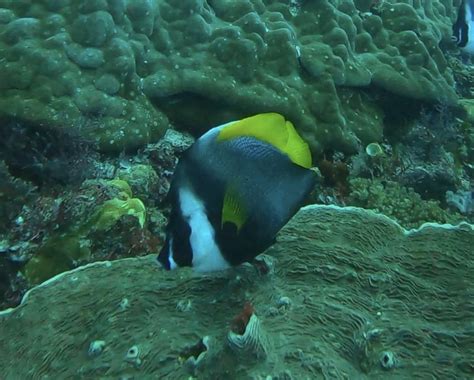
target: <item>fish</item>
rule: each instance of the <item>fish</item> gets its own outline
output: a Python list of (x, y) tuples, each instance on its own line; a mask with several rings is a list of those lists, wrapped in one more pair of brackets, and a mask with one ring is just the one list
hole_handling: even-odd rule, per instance
[(166, 230), (166, 238), (157, 260), (167, 270), (191, 266), (195, 272), (208, 272), (224, 270), (251, 261), (274, 243), (277, 234), (305, 202), (316, 183), (316, 173), (311, 169), (312, 158), (309, 146), (297, 132), (292, 123), (277, 113), (263, 113), (214, 127), (201, 136), (181, 157), (175, 169), (168, 194), (171, 210)]
[(463, 0), (460, 7), (458, 12), (458, 16), (456, 21), (453, 25), (453, 38), (456, 43), (462, 51), (470, 55), (474, 55), (474, 0)]

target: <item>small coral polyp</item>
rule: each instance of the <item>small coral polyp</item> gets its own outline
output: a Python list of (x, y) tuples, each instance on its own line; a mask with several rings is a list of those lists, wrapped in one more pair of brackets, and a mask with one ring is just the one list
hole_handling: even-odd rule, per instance
[(254, 313), (254, 309), (251, 303), (250, 302), (246, 302), (242, 310), (232, 321), (231, 326), (231, 330), (235, 333), (240, 335), (244, 334), (248, 323), (251, 317)]
[(250, 358), (256, 358), (260, 360), (264, 359), (268, 356), (269, 343), (268, 338), (261, 325), (261, 321), (255, 314), (251, 314), (246, 325), (244, 331), (240, 334), (230, 330), (227, 336), (227, 341), (230, 348), (238, 354)]

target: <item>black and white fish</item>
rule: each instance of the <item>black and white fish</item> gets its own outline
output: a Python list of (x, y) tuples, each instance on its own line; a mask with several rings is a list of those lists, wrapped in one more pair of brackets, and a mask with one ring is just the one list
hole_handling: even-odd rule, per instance
[(453, 26), (453, 37), (460, 49), (465, 52), (469, 54), (474, 55), (474, 0), (463, 0), (458, 12), (458, 16), (456, 21)]
[(198, 139), (182, 156), (175, 170), (169, 194), (172, 210), (167, 228), (165, 244), (157, 259), (167, 270), (188, 265), (198, 272), (206, 272), (226, 269), (252, 260), (272, 244), (277, 233), (301, 207), (315, 184), (315, 173), (311, 170), (312, 160), (308, 145), (298, 134), (292, 124), (279, 114), (267, 113), (254, 116), (213, 128)]

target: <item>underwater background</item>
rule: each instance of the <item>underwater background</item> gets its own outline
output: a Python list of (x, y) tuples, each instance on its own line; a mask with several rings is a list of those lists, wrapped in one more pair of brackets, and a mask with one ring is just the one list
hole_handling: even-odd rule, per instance
[[(471, 1), (435, 0), (0, 0), (0, 311), (0, 379), (225, 379), (471, 379), (474, 375), (474, 70), (471, 54), (453, 39), (453, 26)], [(278, 112), (291, 121), (310, 147), (319, 181), (307, 204), (278, 235), (276, 243), (261, 257), (266, 264), (265, 274), (246, 264), (228, 271), (201, 276), (186, 268), (167, 273), (156, 264), (156, 256), (162, 247), (169, 210), (166, 197), (178, 158), (201, 134), (218, 125), (265, 112)]]

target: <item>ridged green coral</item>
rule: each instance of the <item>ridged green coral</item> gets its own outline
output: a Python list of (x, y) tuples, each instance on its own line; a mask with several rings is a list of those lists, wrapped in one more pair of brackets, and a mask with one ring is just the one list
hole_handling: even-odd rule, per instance
[[(211, 276), (197, 276), (189, 270), (168, 272), (156, 266), (156, 255), (92, 264), (61, 275), (45, 284), (32, 289), (18, 308), (0, 313), (0, 372), (5, 379), (73, 378), (79, 376), (86, 378), (188, 379), (191, 375), (199, 379), (413, 379), (467, 379), (472, 377), (472, 359), (474, 355), (472, 281), (474, 226), (466, 223), (456, 226), (426, 225), (421, 229), (408, 231), (387, 217), (367, 210), (326, 206), (309, 206), (302, 209), (281, 232), (275, 245), (268, 250), (266, 259), (271, 265), (271, 271), (263, 277), (252, 267), (244, 266), (232, 272), (215, 273)], [(242, 313), (245, 301), (250, 301), (255, 311), (243, 336), (229, 333), (233, 319)], [(90, 351), (98, 344), (104, 348)]]

